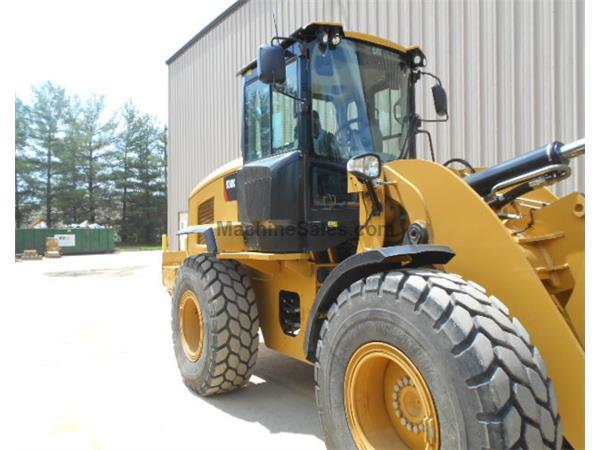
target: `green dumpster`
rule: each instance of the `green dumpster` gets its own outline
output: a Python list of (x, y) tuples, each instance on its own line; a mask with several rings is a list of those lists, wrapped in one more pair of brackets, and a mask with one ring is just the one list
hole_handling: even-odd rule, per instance
[(46, 238), (51, 237), (58, 239), (63, 255), (76, 254), (109, 253), (114, 251), (114, 231), (112, 228), (94, 229), (83, 228), (73, 229), (45, 228), (47, 229), (17, 229), (15, 237), (15, 253), (22, 253), (26, 250), (35, 249), (39, 255), (46, 253)]

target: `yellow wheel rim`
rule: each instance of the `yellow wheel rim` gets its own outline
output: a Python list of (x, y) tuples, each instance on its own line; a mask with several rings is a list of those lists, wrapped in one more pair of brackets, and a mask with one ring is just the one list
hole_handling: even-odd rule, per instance
[(371, 342), (360, 347), (352, 356), (346, 370), (344, 388), (346, 416), (354, 439), (359, 449), (425, 449), (430, 450), (439, 449), (440, 443), (439, 425), (434, 402), (426, 382), (421, 374), (408, 357), (401, 350), (382, 342)]
[(203, 329), (204, 328), (202, 314), (198, 299), (192, 291), (189, 290), (184, 292), (181, 298), (179, 310), (179, 322), (180, 334), (183, 348), (188, 359), (192, 362), (197, 361), (202, 353), (204, 332)]

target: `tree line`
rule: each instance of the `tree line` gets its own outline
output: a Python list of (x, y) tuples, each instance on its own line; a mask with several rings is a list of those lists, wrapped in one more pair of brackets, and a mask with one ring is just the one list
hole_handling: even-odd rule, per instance
[(48, 227), (61, 227), (85, 222), (114, 227), (122, 243), (130, 244), (160, 243), (160, 235), (166, 231), (167, 131), (154, 117), (140, 111), (130, 100), (117, 112), (107, 111), (104, 97), (93, 94), (84, 99), (68, 93), (64, 87), (46, 82), (32, 88), (32, 100), (28, 103), (17, 97), (15, 101), (15, 219), (17, 228), (27, 227), (43, 220)]

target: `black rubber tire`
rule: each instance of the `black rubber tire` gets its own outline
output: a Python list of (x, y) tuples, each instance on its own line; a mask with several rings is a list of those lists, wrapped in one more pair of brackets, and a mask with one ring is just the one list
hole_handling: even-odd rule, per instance
[(468, 282), (459, 276), (430, 269), (413, 269), (376, 274), (356, 282), (338, 296), (320, 330), (315, 366), (316, 398), (327, 447), (331, 449), (356, 449), (346, 418), (344, 403), (344, 375), (350, 358), (357, 348), (368, 342), (381, 341), (397, 347), (411, 359), (424, 377), (431, 391), (436, 407), (440, 424), (441, 448), (446, 449), (560, 449), (562, 444), (562, 429), (555, 392), (540, 353), (532, 343), (527, 332), (517, 319), (511, 318), (505, 305), (474, 283)]
[[(258, 317), (255, 295), (245, 268), (235, 261), (221, 260), (211, 256), (200, 255), (186, 259), (178, 273), (172, 298), (172, 338), (177, 362), (184, 382), (190, 389), (203, 396), (208, 396), (235, 390), (245, 385), (252, 374), (255, 367), (258, 350)], [(192, 290), (198, 298), (204, 322), (203, 350), (199, 358), (195, 363), (188, 359), (182, 345), (179, 326), (179, 308), (181, 297), (186, 290)]]

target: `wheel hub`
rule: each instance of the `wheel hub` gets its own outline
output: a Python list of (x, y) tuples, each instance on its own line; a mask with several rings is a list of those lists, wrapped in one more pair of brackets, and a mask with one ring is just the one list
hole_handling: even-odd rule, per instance
[(425, 408), (424, 408), (419, 394), (415, 387), (414, 380), (405, 377), (396, 382), (392, 396), (393, 405), (396, 416), (400, 419), (400, 423), (410, 431), (415, 433), (424, 431)]
[(189, 290), (184, 292), (181, 298), (179, 310), (179, 321), (180, 335), (183, 348), (187, 358), (192, 362), (196, 362), (202, 353), (204, 333), (203, 317), (198, 299), (192, 291)]
[(370, 342), (358, 348), (351, 358), (346, 370), (345, 379), (345, 407), (349, 425), (358, 448), (363, 449), (396, 448), (427, 449), (438, 449), (440, 444), (439, 426), (433, 398), (423, 377), (411, 360), (398, 348), (382, 342)]

